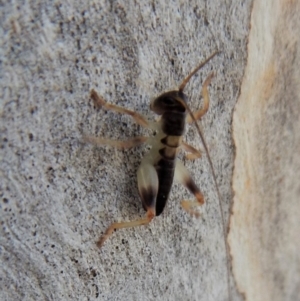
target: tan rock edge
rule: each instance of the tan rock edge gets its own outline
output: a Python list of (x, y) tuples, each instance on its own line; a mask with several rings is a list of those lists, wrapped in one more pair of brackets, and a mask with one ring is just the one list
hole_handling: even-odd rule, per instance
[(241, 94), (234, 113), (233, 124), (233, 134), (236, 147), (236, 154), (233, 179), (234, 198), (233, 209), (230, 225), (229, 242), (232, 256), (233, 272), (239, 289), (245, 296), (245, 300), (299, 300), (300, 276), (300, 241), (299, 237), (300, 219), (300, 86), (300, 55), (299, 51), (300, 1), (268, 1), (254, 1), (248, 49), (248, 61), (241, 89)]

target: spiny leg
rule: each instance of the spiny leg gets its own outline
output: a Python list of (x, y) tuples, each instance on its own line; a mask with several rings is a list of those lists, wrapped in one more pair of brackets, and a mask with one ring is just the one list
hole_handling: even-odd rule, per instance
[(182, 184), (192, 193), (193, 193), (196, 198), (196, 201), (183, 200), (181, 203), (182, 206), (185, 211), (194, 216), (199, 217), (200, 213), (193, 209), (196, 207), (200, 206), (204, 204), (204, 198), (200, 190), (196, 185), (194, 181), (190, 175), (188, 171), (182, 163), (181, 161), (177, 160), (176, 164), (175, 173), (175, 178), (178, 182)]
[(130, 115), (135, 121), (137, 123), (142, 126), (147, 128), (150, 126), (150, 122), (144, 117), (140, 114), (134, 111), (129, 110), (125, 108), (108, 103), (100, 96), (98, 94), (93, 88), (91, 91), (91, 98), (93, 99), (95, 106), (99, 107), (103, 107), (107, 110), (111, 110), (120, 113)]
[[(204, 83), (202, 87), (202, 96), (204, 101), (203, 106), (202, 108), (194, 112), (193, 113), (194, 116), (196, 120), (198, 120), (208, 111), (209, 105), (209, 97), (208, 88), (207, 88), (211, 81), (214, 75), (214, 73), (210, 73), (212, 74), (209, 74)], [(188, 115), (187, 119), (187, 123), (191, 123), (194, 121), (190, 115)]]
[(105, 145), (114, 147), (119, 149), (123, 149), (135, 147), (144, 143), (148, 140), (148, 137), (142, 137), (144, 136), (137, 137), (123, 141), (119, 140), (114, 140), (103, 138), (91, 136), (85, 136), (82, 138), (84, 142), (89, 143), (94, 145), (97, 146), (103, 146)]
[(96, 245), (100, 248), (102, 247), (104, 243), (112, 234), (115, 230), (125, 228), (134, 227), (138, 226), (145, 225), (151, 222), (155, 215), (156, 214), (149, 209), (146, 214), (146, 216), (145, 218), (134, 221), (124, 222), (114, 223), (108, 228), (104, 234), (99, 240)]
[(201, 152), (185, 142), (182, 142), (181, 144), (181, 148), (186, 151), (190, 153), (189, 154), (185, 154), (185, 158), (191, 160), (193, 160), (201, 157)]

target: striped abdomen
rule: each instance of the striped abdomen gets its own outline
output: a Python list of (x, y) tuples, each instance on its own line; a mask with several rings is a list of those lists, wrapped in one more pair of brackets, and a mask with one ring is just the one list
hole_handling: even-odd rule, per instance
[(161, 129), (164, 136), (160, 141), (162, 146), (159, 150), (159, 154), (158, 159), (154, 166), (157, 172), (159, 182), (159, 186), (156, 201), (156, 214), (157, 216), (161, 214), (166, 204), (172, 185), (175, 171), (176, 161), (177, 149), (180, 145), (184, 132), (185, 126), (185, 119), (186, 115), (185, 112), (166, 112), (162, 115), (161, 122)]

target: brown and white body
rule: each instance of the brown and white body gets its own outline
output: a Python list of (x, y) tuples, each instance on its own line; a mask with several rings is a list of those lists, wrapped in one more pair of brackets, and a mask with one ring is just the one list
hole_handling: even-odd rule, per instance
[[(196, 197), (199, 204), (203, 204), (204, 200), (200, 191), (179, 159), (177, 159), (177, 155), (181, 147), (188, 147), (193, 151), (196, 156), (201, 154), (183, 142), (183, 137), (185, 130), (187, 112), (182, 100), (185, 101), (186, 97), (181, 91), (170, 91), (153, 100), (150, 106), (150, 109), (161, 116), (160, 120), (154, 125), (157, 135), (149, 139), (149, 143), (152, 147), (149, 153), (144, 157), (138, 170), (138, 187), (140, 196), (145, 210), (150, 210), (157, 216), (162, 213), (166, 204), (174, 179), (185, 185)], [(189, 209), (186, 205), (185, 209)]]
[(209, 98), (207, 88), (214, 74), (210, 74), (205, 81), (202, 88), (202, 94), (204, 101), (203, 107), (191, 115), (187, 103), (187, 97), (183, 92), (185, 86), (193, 75), (209, 60), (217, 53), (215, 53), (200, 65), (184, 79), (178, 90), (175, 90), (164, 93), (151, 102), (150, 109), (162, 117), (158, 122), (150, 122), (143, 116), (135, 112), (106, 102), (92, 89), (91, 97), (96, 105), (108, 110), (112, 110), (121, 113), (131, 115), (136, 122), (144, 127), (150, 128), (156, 131), (156, 136), (152, 137), (138, 137), (125, 141), (117, 141), (104, 138), (90, 137), (84, 137), (85, 141), (101, 147), (105, 145), (116, 147), (120, 149), (134, 147), (144, 143), (151, 145), (151, 149), (143, 159), (137, 173), (138, 188), (143, 207), (146, 211), (146, 217), (135, 221), (113, 223), (97, 243), (100, 248), (106, 239), (112, 234), (114, 230), (124, 228), (148, 224), (154, 217), (160, 215), (163, 211), (167, 201), (171, 188), (174, 179), (185, 186), (195, 197), (196, 201), (189, 201), (185, 200), (181, 203), (184, 210), (197, 217), (199, 214), (194, 207), (204, 204), (204, 199), (202, 194), (182, 162), (177, 157), (179, 150), (182, 149), (190, 153), (185, 156), (189, 159), (200, 158), (200, 152), (191, 146), (183, 142), (183, 136), (185, 132), (185, 125), (199, 119), (207, 112), (209, 104)]

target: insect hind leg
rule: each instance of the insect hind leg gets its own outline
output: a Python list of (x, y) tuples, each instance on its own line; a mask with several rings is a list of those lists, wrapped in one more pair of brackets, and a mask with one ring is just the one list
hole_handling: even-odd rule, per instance
[(149, 163), (149, 157), (146, 156), (143, 160), (138, 170), (138, 187), (140, 196), (142, 200), (143, 206), (146, 211), (146, 217), (138, 220), (126, 222), (113, 223), (106, 231), (97, 243), (98, 247), (102, 247), (104, 243), (112, 234), (115, 230), (119, 229), (139, 226), (149, 224), (156, 214), (155, 208), (156, 198), (158, 190), (158, 177), (154, 166)]
[(182, 163), (181, 161), (177, 160), (176, 164), (175, 173), (175, 180), (184, 185), (190, 192), (194, 194), (196, 201), (183, 200), (181, 203), (182, 208), (187, 212), (193, 216), (199, 217), (201, 215), (200, 214), (195, 208), (204, 204), (204, 198), (201, 192), (190, 175), (188, 171)]
[(140, 197), (142, 201), (143, 206), (146, 211), (150, 210), (156, 213), (156, 200), (159, 186), (159, 182), (157, 172), (155, 168), (151, 163), (150, 156), (145, 156), (137, 172), (138, 188)]
[(150, 210), (148, 210), (145, 218), (133, 221), (126, 222), (122, 222), (116, 223), (111, 224), (104, 234), (99, 240), (97, 243), (97, 245), (100, 249), (102, 247), (104, 243), (112, 234), (115, 230), (125, 228), (134, 227), (142, 225), (145, 225), (151, 222), (155, 215), (155, 213)]

